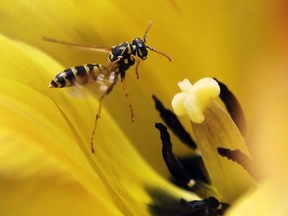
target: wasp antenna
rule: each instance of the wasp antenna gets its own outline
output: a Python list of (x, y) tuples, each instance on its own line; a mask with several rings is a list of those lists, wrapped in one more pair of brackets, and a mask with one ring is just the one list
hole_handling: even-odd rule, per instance
[(151, 19), (148, 23), (148, 25), (145, 32), (143, 38), (143, 40), (146, 44), (146, 40), (147, 34), (151, 27), (152, 23)]
[(150, 50), (159, 54), (165, 57), (170, 61), (172, 61), (171, 57), (164, 53), (160, 51), (156, 50), (155, 49), (151, 47), (146, 45), (146, 48), (150, 49)]

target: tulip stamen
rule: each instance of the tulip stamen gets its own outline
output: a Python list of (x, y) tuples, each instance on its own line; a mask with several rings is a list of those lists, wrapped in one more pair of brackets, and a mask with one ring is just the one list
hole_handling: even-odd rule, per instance
[[(173, 153), (172, 145), (170, 135), (167, 130), (167, 127), (165, 126), (161, 123), (156, 123), (155, 126), (160, 132), (160, 137), (163, 145), (162, 148), (162, 155), (166, 165), (172, 176), (174, 176), (179, 182), (184, 184), (184, 185), (188, 186), (189, 190), (190, 190), (202, 197), (215, 196), (216, 192), (207, 184), (201, 180), (192, 177), (188, 171)], [(200, 167), (194, 167), (196, 168), (193, 173), (196, 177), (197, 175), (201, 176), (201, 174), (205, 176), (206, 175), (202, 173), (206, 171), (204, 166), (201, 166), (202, 159), (199, 163), (195, 165)], [(200, 170), (201, 173), (196, 173), (194, 172)], [(194, 157), (196, 156), (191, 156)]]
[(189, 81), (188, 79), (184, 79), (183, 81), (178, 83), (178, 85), (182, 92), (175, 95), (172, 101), (172, 106), (174, 110), (175, 114), (180, 116), (186, 114), (187, 114), (192, 122), (199, 124), (203, 123), (205, 121), (205, 117), (204, 113), (212, 98), (219, 96), (220, 92), (220, 88), (218, 84), (214, 79), (210, 78), (202, 78), (193, 85)]
[(183, 182), (188, 185), (186, 186), (193, 187), (195, 183), (195, 182), (185, 170), (184, 168), (172, 151), (172, 145), (169, 133), (168, 134), (167, 129), (163, 124), (159, 123), (156, 123), (155, 126), (160, 132), (160, 134), (163, 146), (162, 149), (162, 155), (167, 166), (171, 174), (176, 178), (182, 182)]
[(236, 97), (229, 89), (226, 85), (215, 78), (213, 78), (218, 84), (220, 88), (220, 94), (219, 96), (222, 101), (225, 105), (225, 106), (231, 117), (237, 126), (242, 135), (244, 135), (246, 131), (246, 121), (244, 113), (242, 108), (239, 102)]
[(170, 110), (165, 108), (165, 107), (161, 101), (154, 95), (152, 95), (152, 97), (155, 103), (155, 106), (157, 110), (160, 114), (160, 116), (165, 123), (181, 141), (189, 147), (193, 149), (196, 149), (197, 147), (195, 142), (191, 137), (190, 135), (185, 129), (180, 122), (177, 116)]
[(223, 215), (230, 205), (226, 203), (220, 202), (214, 197), (208, 197), (208, 198), (201, 200), (185, 201), (187, 200), (181, 199), (181, 204), (186, 213), (189, 213), (189, 215), (202, 215), (206, 216), (213, 215), (218, 216)]

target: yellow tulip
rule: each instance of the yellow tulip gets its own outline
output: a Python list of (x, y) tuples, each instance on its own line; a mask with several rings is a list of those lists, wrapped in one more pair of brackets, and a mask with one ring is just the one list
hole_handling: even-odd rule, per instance
[[(205, 198), (179, 188), (166, 181), (169, 174), (162, 160), (159, 136), (153, 125), (160, 120), (154, 106), (151, 96), (155, 94), (166, 104), (170, 104), (173, 96), (178, 91), (176, 83), (185, 78), (195, 81), (203, 76), (216, 77), (226, 83), (236, 94), (247, 114), (249, 124), (247, 139), (253, 145), (251, 154), (260, 170), (265, 170), (266, 178), (258, 183), (253, 179), (249, 179), (249, 186), (238, 187), (237, 181), (230, 185), (235, 191), (230, 193), (224, 185), (218, 192), (222, 200), (233, 205), (228, 215), (272, 215), (287, 215), (285, 207), (286, 190), (281, 190), (286, 180), (286, 167), (281, 166), (287, 161), (282, 149), (286, 149), (284, 141), (286, 133), (276, 129), (284, 126), (286, 107), (285, 73), (280, 72), (287, 66), (274, 60), (286, 53), (277, 47), (272, 49), (279, 32), (272, 22), (280, 19), (276, 14), (279, 5), (255, 1), (231, 2), (173, 1), (111, 1), (79, 1), (75, 0), (47, 1), (26, 1), (12, 0), (0, 2), (0, 42), (1, 52), (0, 107), (1, 115), (0, 138), (0, 171), (0, 207), (2, 215), (153, 215), (170, 209), (167, 202), (178, 205), (181, 198), (189, 201)], [(128, 106), (120, 82), (106, 99), (95, 136), (95, 154), (91, 154), (89, 143), (98, 103), (92, 95), (83, 99), (70, 96), (67, 89), (48, 89), (48, 84), (57, 73), (68, 67), (90, 63), (107, 64), (107, 54), (88, 52), (59, 44), (49, 43), (41, 38), (48, 37), (79, 44), (110, 47), (124, 41), (131, 41), (136, 37), (142, 37), (150, 19), (154, 22), (147, 36), (147, 44), (172, 56), (172, 63), (151, 51), (147, 60), (139, 65), (140, 80), (136, 80), (133, 68), (127, 71), (126, 82), (135, 113), (136, 123), (130, 123)], [(222, 157), (227, 166), (237, 167), (235, 172), (248, 175), (242, 167)], [(266, 95), (273, 99), (260, 117), (256, 118), (263, 107), (263, 99)], [(193, 151), (175, 145), (177, 155), (189, 155)], [(218, 188), (225, 177), (213, 172), (218, 183), (213, 186)], [(191, 128), (188, 119), (182, 118), (185, 128)], [(277, 145), (276, 156), (271, 154), (273, 145)], [(266, 88), (269, 83), (264, 78), (272, 82), (271, 91)], [(268, 52), (274, 53), (276, 58), (270, 58)], [(173, 142), (178, 143), (177, 137), (172, 137)], [(201, 140), (201, 135), (196, 136), (196, 141)], [(281, 91), (276, 90), (280, 81)], [(275, 113), (275, 118), (266, 113)], [(254, 206), (262, 211), (253, 210)], [(281, 105), (273, 106), (281, 101)], [(263, 142), (264, 148), (259, 147)], [(253, 190), (248, 192), (251, 185)]]
[[(107, 112), (103, 113), (107, 123), (99, 133), (95, 155), (91, 155), (88, 139), (90, 132), (89, 128), (93, 114), (91, 107), (96, 105), (95, 100), (87, 98), (83, 100), (76, 100), (58, 91), (52, 91), (48, 89), (45, 80), (52, 76), (50, 69), (57, 70), (61, 69), (60, 65), (40, 51), (19, 42), (15, 42), (1, 36), (1, 48), (6, 54), (1, 59), (1, 66), (5, 69), (1, 74), (1, 110), (2, 114), (1, 121), (1, 158), (3, 162), (1, 166), (1, 185), (2, 203), (6, 213), (14, 215), (23, 213), (29, 215), (37, 215), (45, 211), (47, 215), (55, 214), (60, 215), (65, 214), (76, 215), (84, 213), (90, 215), (97, 213), (107, 215), (145, 215), (144, 209), (152, 200), (149, 194), (145, 192), (143, 187), (152, 188), (160, 182), (158, 189), (178, 197), (178, 191), (158, 176), (143, 162), (114, 121), (110, 118)], [(103, 135), (103, 129), (109, 131), (114, 136), (107, 136)], [(85, 211), (79, 209), (83, 204)], [(184, 197), (189, 195), (183, 192)], [(75, 203), (72, 207), (69, 203)], [(27, 203), (19, 206), (22, 202)], [(196, 197), (190, 194), (191, 198)], [(17, 204), (18, 208), (13, 208)]]

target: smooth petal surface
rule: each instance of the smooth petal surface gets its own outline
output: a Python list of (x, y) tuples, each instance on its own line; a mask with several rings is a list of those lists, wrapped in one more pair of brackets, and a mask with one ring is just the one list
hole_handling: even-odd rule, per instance
[(111, 215), (122, 215), (118, 209), (116, 209), (112, 202), (108, 203), (110, 199), (102, 184), (99, 180), (95, 180), (99, 193), (96, 197), (87, 191), (79, 181), (58, 161), (34, 145), (33, 141), (28, 142), (23, 136), (12, 136), (8, 131), (6, 135), (1, 127), (1, 147), (0, 145), (1, 153), (0, 157), (2, 162), (0, 169), (1, 180), (0, 181), (0, 190), (1, 196), (0, 201), (1, 215), (6, 216), (14, 215), (15, 216), (28, 215), (33, 216), (42, 215), (47, 216), (54, 215), (58, 216), (67, 215), (75, 216), (80, 215), (91, 216), (96, 214)]
[(274, 183), (270, 182), (263, 185), (258, 189), (254, 191), (249, 192), (238, 201), (232, 209), (227, 212), (227, 216), (240, 216), (244, 215), (263, 216), (279, 215), (283, 216), (288, 214), (287, 197), (286, 190), (280, 189), (281, 188), (276, 189)]
[[(0, 156), (2, 162), (0, 167), (1, 173), (1, 204), (2, 214), (17, 215), (29, 214), (34, 215), (43, 214), (43, 207), (46, 206), (45, 211), (48, 215), (61, 215), (65, 212), (71, 215), (78, 215), (80, 207), (87, 207), (85, 214), (89, 215), (94, 211), (110, 214), (120, 214), (118, 209), (113, 205), (109, 195), (97, 175), (92, 175), (92, 170), (87, 161), (72, 137), (71, 131), (57, 107), (49, 97), (45, 81), (50, 79), (46, 65), (59, 71), (60, 66), (42, 53), (23, 44), (13, 42), (1, 36), (1, 49), (4, 54), (0, 59), (1, 69), (0, 88), (1, 124), (0, 128), (1, 134)], [(77, 195), (81, 196), (88, 203), (78, 204)], [(71, 208), (67, 209), (72, 203), (76, 203)], [(19, 208), (14, 208), (17, 202)]]
[[(284, 216), (288, 214), (287, 204), (288, 196), (288, 191), (286, 186), (288, 178), (287, 154), (288, 148), (287, 142), (288, 138), (287, 129), (288, 116), (287, 109), (288, 109), (287, 80), (287, 20), (279, 20), (282, 26), (281, 31), (281, 37), (285, 37), (285, 39), (278, 40), (279, 46), (275, 46), (275, 56), (266, 55), (267, 62), (260, 67), (254, 69), (263, 72), (261, 77), (265, 84), (257, 87), (254, 92), (255, 98), (254, 119), (255, 123), (252, 128), (253, 133), (250, 137), (249, 141), (253, 144), (253, 150), (254, 156), (258, 169), (267, 176), (263, 181), (264, 183), (256, 190), (243, 196), (228, 215), (253, 215), (258, 216), (279, 215)], [(281, 17), (281, 13), (287, 3), (282, 2), (281, 7), (278, 12)], [(250, 88), (253, 88), (253, 83), (250, 83)], [(286, 11), (284, 16), (287, 16)]]

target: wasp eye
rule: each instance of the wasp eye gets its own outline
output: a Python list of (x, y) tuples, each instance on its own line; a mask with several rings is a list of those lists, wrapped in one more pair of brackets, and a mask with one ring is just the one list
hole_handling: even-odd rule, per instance
[(148, 52), (144, 41), (139, 38), (136, 38), (136, 39), (132, 41), (132, 44), (135, 46), (136, 50), (137, 56), (143, 60), (145, 60), (147, 58)]
[(143, 48), (144, 46), (144, 42), (142, 41), (137, 41), (138, 46), (139, 48)]

